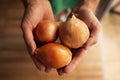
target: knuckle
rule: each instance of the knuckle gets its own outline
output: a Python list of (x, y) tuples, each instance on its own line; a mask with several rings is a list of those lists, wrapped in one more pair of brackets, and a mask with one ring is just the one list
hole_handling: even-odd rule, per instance
[(27, 28), (27, 23), (25, 22), (24, 21), (21, 25), (21, 29), (23, 30)]

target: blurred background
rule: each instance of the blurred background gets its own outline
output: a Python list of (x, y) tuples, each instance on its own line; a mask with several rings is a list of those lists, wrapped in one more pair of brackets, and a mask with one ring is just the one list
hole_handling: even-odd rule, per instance
[[(24, 41), (22, 37), (22, 32), (20, 27), (22, 16), (23, 16), (24, 8), (22, 4), (21, 0), (0, 0), (0, 47), (0, 80), (120, 80), (120, 33), (120, 0), (113, 0), (111, 5), (108, 5), (108, 6), (105, 11), (105, 13), (102, 19), (101, 20), (102, 25), (99, 39), (98, 43), (89, 49), (86, 53), (81, 56), (81, 59), (79, 64), (75, 70), (69, 74), (62, 76), (58, 76), (56, 71), (54, 69), (49, 73), (42, 72), (37, 69), (31, 59), (26, 49), (26, 47)], [(110, 0), (106, 0), (108, 1)]]

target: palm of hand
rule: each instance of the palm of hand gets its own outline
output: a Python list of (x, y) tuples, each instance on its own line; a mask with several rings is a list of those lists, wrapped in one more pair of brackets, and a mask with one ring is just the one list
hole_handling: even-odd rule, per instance
[(86, 43), (81, 47), (78, 49), (71, 49), (71, 50), (73, 54), (73, 58), (70, 64), (63, 68), (59, 69), (58, 68), (58, 73), (59, 75), (63, 75), (64, 73), (68, 73), (74, 70), (80, 59), (81, 55), (81, 54), (85, 53), (87, 49), (91, 46), (96, 43), (98, 36), (98, 35), (100, 28), (100, 23), (99, 22), (92, 11), (88, 9), (83, 9), (81, 8), (80, 10), (76, 9), (77, 10), (73, 11), (76, 16), (80, 19), (84, 21), (87, 25), (89, 29), (90, 33), (90, 36)]
[(48, 72), (48, 71), (51, 69), (46, 67), (35, 58), (34, 58), (33, 54), (34, 56), (34, 52), (37, 47), (35, 42), (34, 40), (33, 31), (41, 20), (47, 19), (54, 20), (54, 19), (51, 7), (49, 2), (45, 0), (46, 1), (42, 0), (44, 1), (41, 1), (41, 3), (35, 3), (31, 4), (26, 7), (25, 13), (23, 18), (21, 27), (23, 32), (23, 36), (27, 46), (28, 52), (29, 50), (30, 55), (34, 62), (37, 68), (40, 70)]

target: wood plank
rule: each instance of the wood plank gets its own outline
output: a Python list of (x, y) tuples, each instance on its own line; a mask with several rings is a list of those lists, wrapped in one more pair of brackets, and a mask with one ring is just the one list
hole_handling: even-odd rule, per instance
[[(8, 10), (1, 10), (0, 16), (1, 14), (0, 18), (2, 19), (11, 20), (20, 20), (23, 15), (23, 10), (25, 9), (22, 8), (17, 10), (13, 9), (8, 8), (10, 9)], [(13, 14), (14, 14), (14, 15), (13, 16)], [(7, 22), (6, 21), (6, 23), (7, 23)]]
[(0, 33), (1, 31), (0, 38), (11, 37), (17, 37), (15, 38), (20, 37), (22, 38), (22, 31), (19, 24), (17, 27), (17, 25), (13, 26), (11, 24), (8, 28), (8, 26), (4, 26), (7, 28), (1, 28)]
[(2, 8), (7, 9), (11, 7), (11, 8), (15, 8), (16, 9), (22, 6), (23, 6), (21, 0), (11, 0), (13, 1), (7, 0), (0, 0), (0, 5), (1, 3), (0, 8)]
[(13, 50), (17, 51), (16, 50), (20, 51), (21, 50), (25, 50), (26, 48), (24, 41), (22, 37), (3, 37), (5, 38), (1, 38), (0, 41), (1, 42), (0, 45), (0, 50), (12, 50), (15, 51)]
[[(107, 15), (106, 15), (102, 23), (103, 26), (107, 26), (106, 27), (102, 27), (102, 32), (103, 30), (102, 35), (103, 33), (102, 38), (103, 40), (101, 41), (105, 44), (102, 44), (103, 53), (101, 54), (103, 54), (104, 66), (104, 73), (105, 79), (114, 80), (120, 80), (120, 24), (119, 20), (120, 22), (120, 17), (119, 15), (109, 14)], [(120, 0), (116, 0), (114, 2), (116, 3)], [(120, 6), (119, 9), (120, 11)]]
[(27, 51), (0, 51), (0, 55), (1, 53), (0, 58), (0, 63), (2, 64), (6, 63), (4, 64), (9, 63), (24, 63), (22, 62), (26, 63), (30, 61), (29, 57), (30, 59), (30, 57)]

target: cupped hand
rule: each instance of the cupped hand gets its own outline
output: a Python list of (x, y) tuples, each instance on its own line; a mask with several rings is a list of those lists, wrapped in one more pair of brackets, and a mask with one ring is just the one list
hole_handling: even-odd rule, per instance
[(34, 52), (37, 47), (37, 46), (34, 39), (33, 32), (33, 31), (40, 21), (47, 19), (54, 20), (54, 18), (52, 10), (50, 4), (48, 0), (40, 0), (40, 2), (35, 2), (35, 1), (28, 3), (27, 4), (25, 8), (25, 10), (21, 26), (23, 34), (24, 39), (27, 46), (28, 51), (30, 54), (30, 55), (34, 62), (36, 66), (39, 70), (47, 72), (50, 71), (51, 68), (45, 66), (37, 60), (34, 56)]
[(76, 8), (78, 9), (74, 9), (73, 12), (76, 16), (78, 18), (84, 21), (87, 25), (89, 29), (90, 33), (89, 39), (87, 41), (83, 46), (78, 49), (71, 49), (72, 53), (73, 51), (73, 56), (72, 60), (70, 64), (64, 67), (57, 70), (58, 74), (61, 75), (66, 74), (64, 73), (69, 73), (75, 69), (78, 64), (81, 64), (79, 62), (81, 58), (81, 54), (85, 53), (89, 48), (90, 47), (96, 43), (98, 38), (98, 36), (100, 29), (101, 24), (100, 23), (96, 17), (93, 11), (88, 8)]

